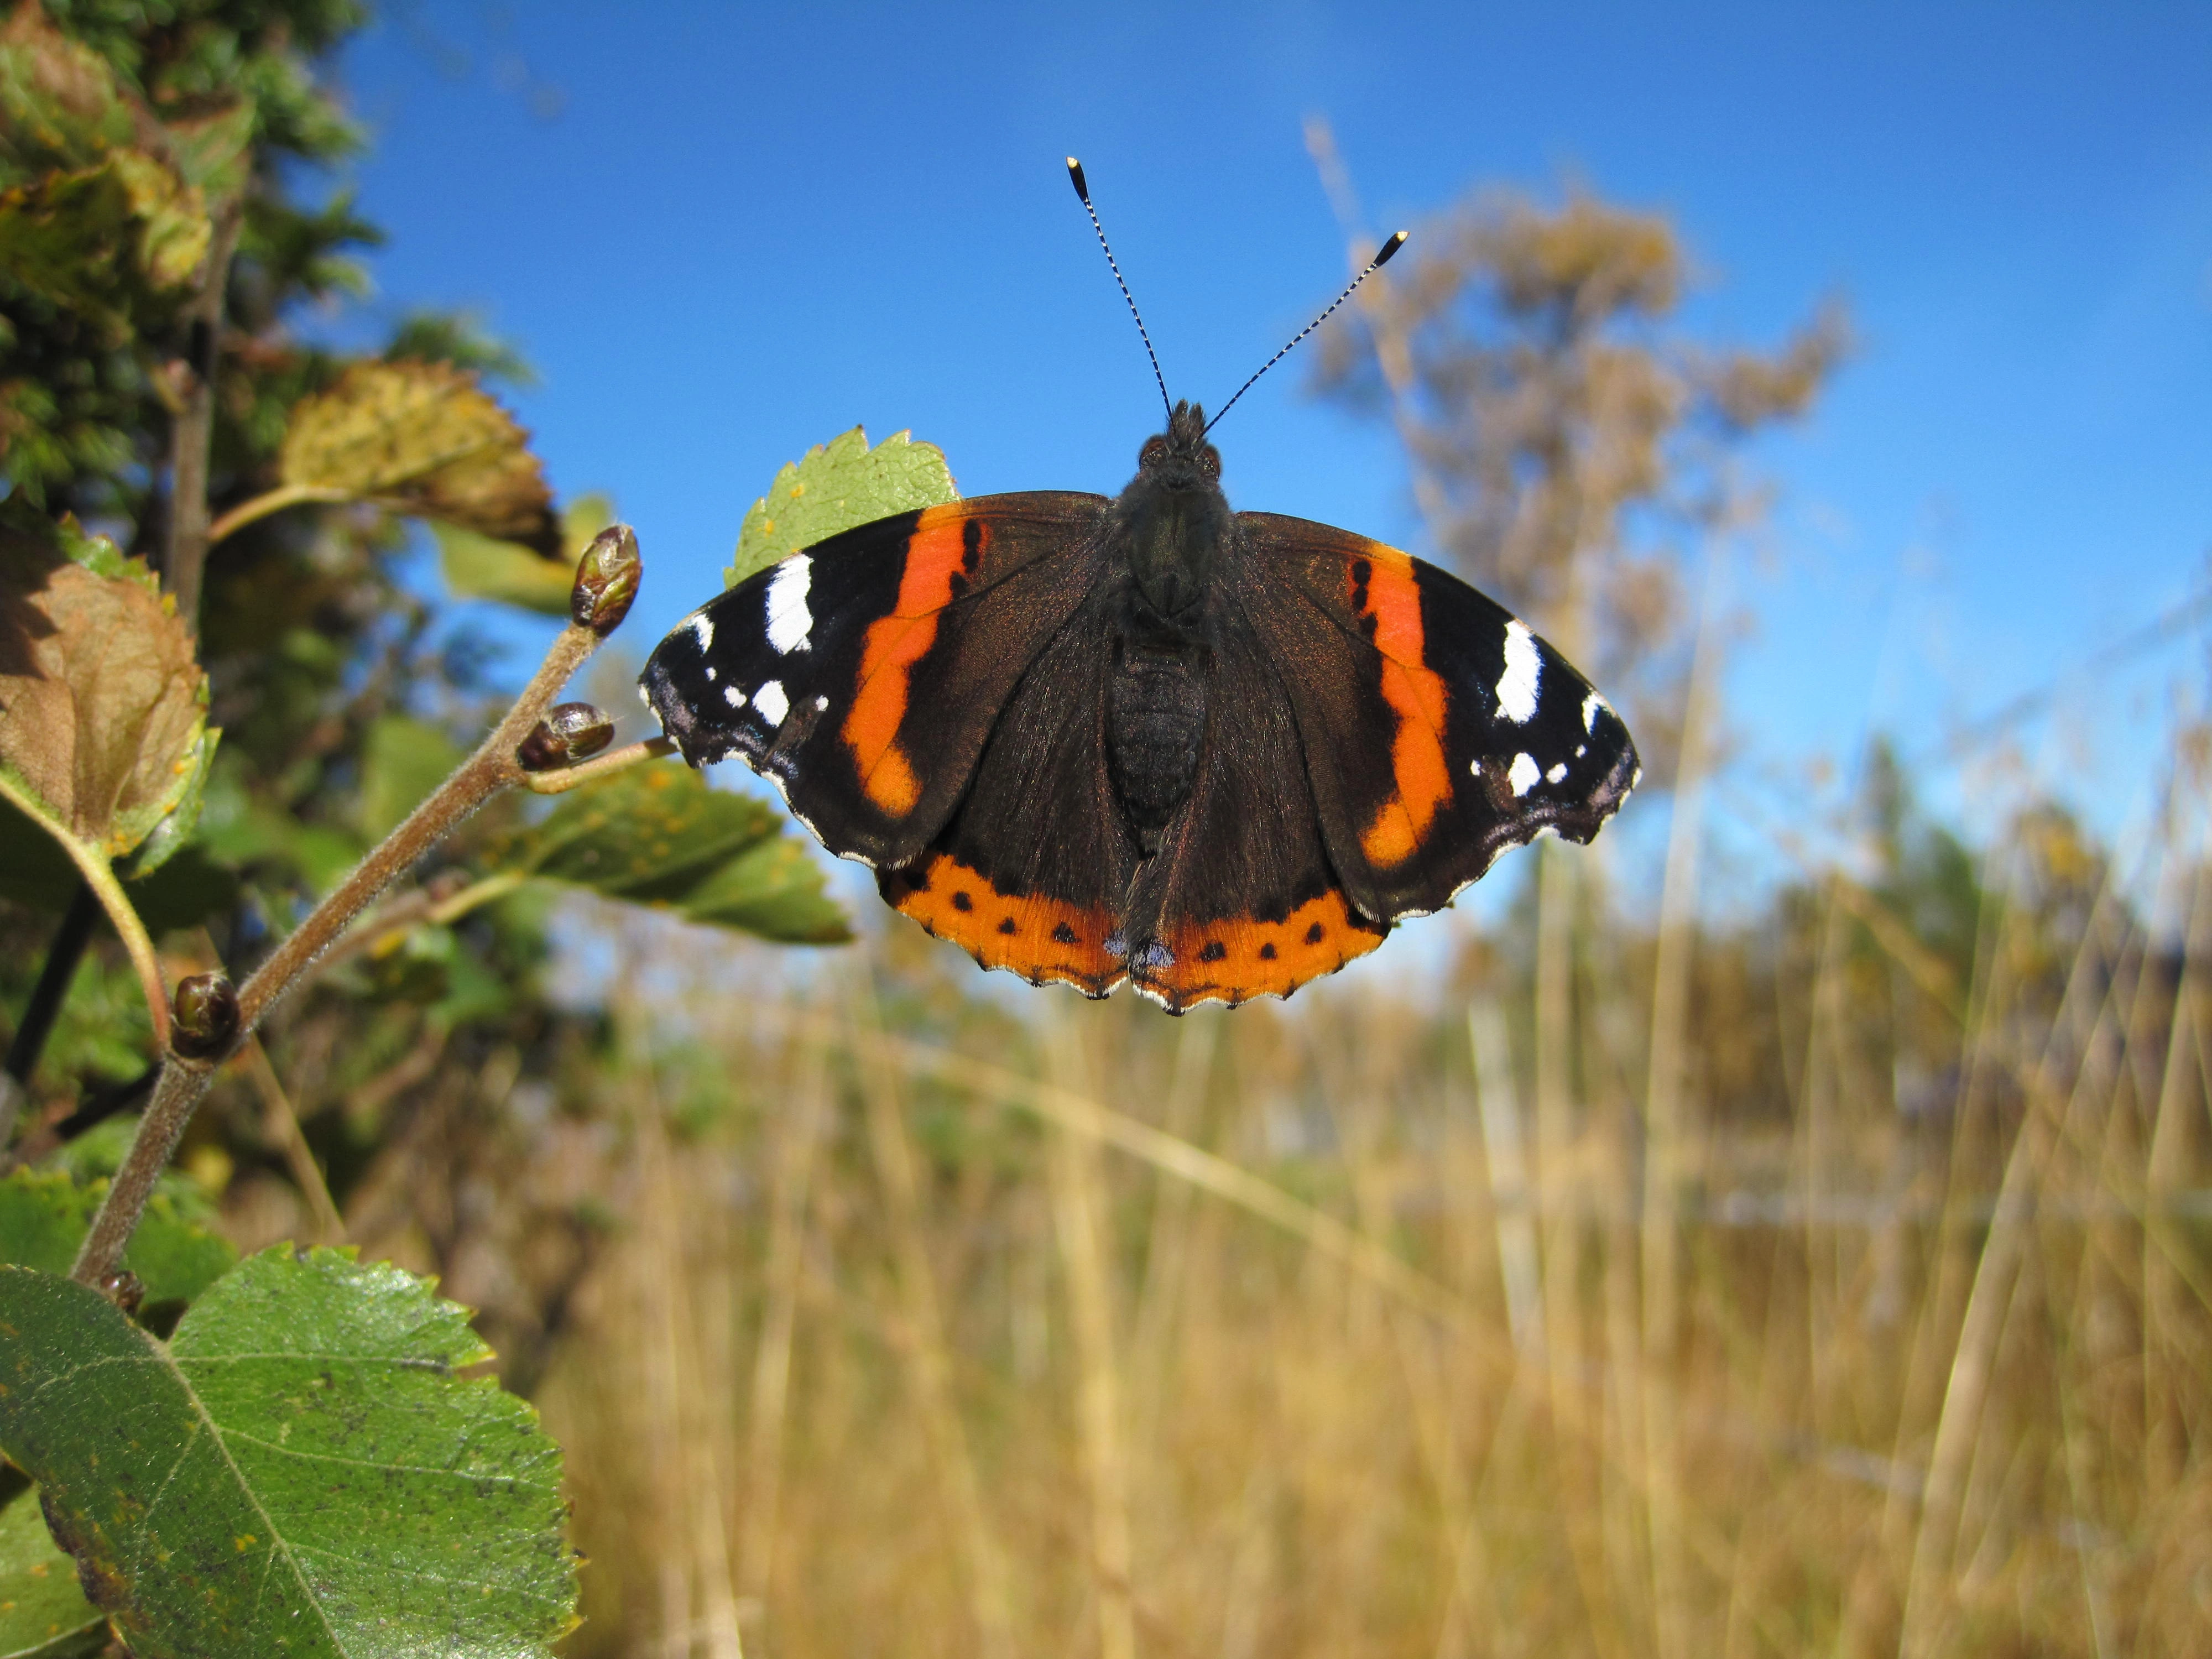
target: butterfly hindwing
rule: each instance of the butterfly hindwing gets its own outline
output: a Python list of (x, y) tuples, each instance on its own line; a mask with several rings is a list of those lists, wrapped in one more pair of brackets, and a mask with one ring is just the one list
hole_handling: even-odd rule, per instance
[(878, 876), (886, 902), (969, 951), (985, 967), (1007, 969), (1034, 981), (1064, 981), (1094, 996), (1105, 994), (1124, 977), (1123, 963), (1108, 948), (1139, 854), (1104, 766), (1103, 713), (1114, 635), (1097, 612), (1109, 600), (1096, 594), (1038, 653), (1006, 704), (972, 775), (967, 794), (922, 858)]
[(979, 497), (874, 521), (825, 540), (735, 586), (679, 624), (655, 650), (641, 678), (646, 698), (693, 765), (738, 755), (782, 787), (792, 808), (833, 852), (882, 866), (908, 861), (929, 843), (960, 799), (999, 713), (1029, 665), (1097, 585), (1103, 497), (1061, 491)]
[(1395, 549), (1329, 526), (1268, 514), (1237, 514), (1246, 555), (1239, 590), (1271, 656), (1302, 667), (1286, 677), (1328, 856), (1357, 907), (1377, 921), (1434, 910), (1486, 870), (1500, 851), (1548, 830), (1585, 842), (1624, 800), (1640, 773), (1625, 725), (1578, 672), (1509, 613), (1460, 580)]
[(1123, 922), (1130, 976), (1136, 988), (1176, 1012), (1201, 1001), (1240, 1002), (1259, 995), (1283, 996), (1380, 945), (1389, 925), (1360, 916), (1347, 900), (1324, 848), (1288, 679), (1304, 671), (1271, 654), (1247, 617), (1235, 605), (1224, 605), (1218, 617), (1207, 695), (1207, 723), (1193, 791), (1155, 857), (1137, 876)]

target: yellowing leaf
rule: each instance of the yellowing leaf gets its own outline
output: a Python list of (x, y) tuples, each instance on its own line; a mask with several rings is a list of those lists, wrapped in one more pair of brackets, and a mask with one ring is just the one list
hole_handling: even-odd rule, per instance
[(356, 362), (329, 391), (303, 401), (295, 410), (281, 454), (282, 477), (288, 487), (333, 492), (448, 523), (496, 539), (522, 543), (551, 556), (561, 543), (540, 465), (527, 447), (527, 434), (470, 373), (436, 362)]
[(47, 173), (0, 195), (0, 262), (15, 279), (68, 307), (118, 328), (142, 301), (179, 295), (193, 287), (213, 234), (201, 194), (155, 158), (136, 149), (118, 149), (93, 167)]
[(913, 442), (903, 430), (871, 449), (861, 428), (856, 427), (781, 468), (768, 495), (756, 501), (743, 522), (733, 564), (725, 574), (730, 586), (790, 555), (840, 532), (893, 514), (960, 499), (942, 452), (932, 444)]
[(0, 155), (15, 165), (17, 175), (54, 167), (70, 168), (94, 165), (112, 148), (143, 141), (152, 118), (126, 97), (105, 60), (92, 48), (70, 38), (54, 25), (38, 0), (27, 0), (15, 8), (0, 28)]
[(493, 599), (544, 614), (563, 617), (569, 616), (577, 562), (594, 536), (615, 520), (611, 503), (605, 495), (592, 495), (576, 498), (560, 514), (561, 550), (558, 557), (550, 560), (520, 543), (499, 540), (441, 522), (432, 526), (441, 550), (442, 571), (449, 589), (458, 597)]
[(171, 816), (194, 802), (216, 736), (206, 725), (207, 690), (191, 635), (142, 562), (122, 556), (109, 542), (47, 526), (18, 511), (0, 526), (0, 791), (50, 830), (110, 862), (134, 850)]

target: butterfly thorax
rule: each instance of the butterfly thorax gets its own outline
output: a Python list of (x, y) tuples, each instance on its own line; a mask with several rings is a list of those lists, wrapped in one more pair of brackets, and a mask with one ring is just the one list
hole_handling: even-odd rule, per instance
[(1174, 409), (1167, 432), (1148, 439), (1139, 453), (1139, 471), (1115, 502), (1107, 520), (1110, 555), (1127, 574), (1116, 586), (1116, 641), (1106, 710), (1109, 771), (1144, 856), (1156, 853), (1166, 827), (1188, 795), (1199, 767), (1212, 653), (1210, 619), (1216, 566), (1234, 533), (1234, 520), (1218, 483), (1218, 454), (1205, 440), (1203, 411), (1186, 403)]

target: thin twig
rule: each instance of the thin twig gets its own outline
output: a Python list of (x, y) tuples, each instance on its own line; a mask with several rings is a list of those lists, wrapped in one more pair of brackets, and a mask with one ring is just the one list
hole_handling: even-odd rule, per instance
[(248, 499), (216, 520), (206, 533), (206, 542), (210, 547), (251, 524), (295, 505), (341, 503), (356, 499), (359, 492), (342, 487), (288, 483)]
[[(509, 712), (477, 750), (368, 856), (258, 969), (239, 992), (238, 1033), (232, 1048), (249, 1038), (273, 1006), (299, 983), (349, 925), (380, 892), (495, 793), (525, 778), (515, 752), (550, 703), (599, 642), (601, 634), (590, 627), (573, 623), (558, 635), (534, 676)], [(71, 1275), (82, 1283), (96, 1284), (114, 1267), (134, 1229), (161, 1170), (165, 1167), (213, 1075), (217, 1060), (188, 1060), (170, 1050), (140, 1127), (78, 1255)], [(167, 1048), (166, 1004), (161, 1029)]]
[[(141, 982), (158, 1049), (166, 1050), (169, 1040), (170, 1014), (168, 990), (151, 939), (106, 858), (70, 834), (60, 833), (55, 838), (77, 867), (86, 886), (100, 902), (125, 946)], [(37, 816), (32, 803), (0, 780), (0, 795), (7, 795), (24, 811)]]
[(210, 458), (215, 417), (215, 381), (228, 275), (242, 228), (244, 203), (234, 199), (216, 213), (200, 290), (185, 314), (190, 337), (182, 407), (172, 427), (169, 518), (164, 571), (180, 618), (196, 632), (209, 544)]
[(242, 1055), (248, 1078), (261, 1097), (264, 1111), (264, 1133), (278, 1144), (295, 1182), (305, 1198), (315, 1222), (318, 1243), (334, 1245), (343, 1241), (345, 1225), (302, 1131), (298, 1117), (258, 1034), (246, 1038)]
[(509, 713), (475, 753), (379, 845), (252, 976), (240, 992), (240, 1031), (250, 1031), (370, 902), (495, 793), (526, 779), (514, 752), (557, 693), (599, 642), (592, 629), (571, 624), (557, 636), (538, 671)]
[(99, 901), (88, 884), (78, 883), (50, 945), (42, 969), (9, 1045), (0, 1081), (0, 1164), (3, 1164), (21, 1103), (27, 1097), (27, 1088), (100, 911)]
[(652, 759), (675, 754), (678, 747), (672, 740), (662, 736), (637, 742), (585, 762), (556, 771), (527, 774), (524, 781), (528, 788), (539, 794), (558, 794)]

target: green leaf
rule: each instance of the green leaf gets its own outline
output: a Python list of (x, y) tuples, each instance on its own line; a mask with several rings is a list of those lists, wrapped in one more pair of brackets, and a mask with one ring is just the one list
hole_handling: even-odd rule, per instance
[(550, 561), (520, 542), (502, 541), (446, 523), (432, 524), (440, 547), (443, 573), (449, 590), (458, 597), (494, 599), (540, 613), (568, 618), (577, 562), (593, 536), (615, 520), (611, 501), (602, 495), (579, 496), (561, 514), (559, 559)]
[[(190, 1303), (230, 1268), (237, 1256), (232, 1246), (202, 1224), (208, 1209), (181, 1176), (167, 1176), (152, 1198), (126, 1249), (122, 1265), (138, 1276), (145, 1289), (145, 1305)], [(67, 1273), (105, 1192), (106, 1182), (80, 1182), (65, 1170), (18, 1169), (0, 1180), (0, 1261), (54, 1273)]]
[(358, 1263), (348, 1252), (278, 1248), (244, 1261), (198, 1299), (166, 1345), (137, 1328), (96, 1291), (49, 1274), (0, 1267), (0, 1449), (40, 1484), (57, 1534), (76, 1558), (91, 1595), (139, 1659), (225, 1654), (355, 1659), (438, 1652), (538, 1656), (574, 1624), (574, 1556), (566, 1540), (559, 1453), (527, 1404), (488, 1381), (454, 1375), (489, 1358), (459, 1308), (395, 1267)]
[(870, 449), (863, 429), (858, 426), (781, 467), (768, 495), (756, 501), (743, 521), (733, 565), (725, 572), (730, 586), (788, 556), (845, 530), (894, 514), (960, 500), (943, 453), (933, 444), (913, 442), (903, 430)]
[(111, 862), (135, 850), (169, 819), (164, 857), (189, 833), (217, 735), (206, 723), (207, 689), (191, 635), (145, 565), (66, 523), (56, 526), (30, 510), (0, 508), (0, 792), (54, 836), (73, 842), (98, 860)]
[(709, 787), (701, 775), (672, 761), (636, 767), (570, 792), (544, 820), (501, 843), (493, 853), (495, 866), (683, 913), (689, 920), (744, 930), (778, 942), (836, 944), (850, 937), (842, 915), (824, 894), (822, 872), (806, 851), (783, 832), (781, 817), (764, 801)]
[(527, 874), (590, 888), (611, 896), (662, 903), (683, 896), (727, 860), (778, 833), (779, 816), (763, 801), (710, 788), (698, 774), (677, 763), (641, 765), (569, 793), (544, 820), (515, 837), (501, 850), (499, 864)]
[(439, 521), (431, 526), (440, 548), (442, 572), (448, 589), (457, 598), (492, 599), (544, 615), (568, 617), (574, 576), (573, 566), (553, 562), (517, 543), (498, 539)]
[(775, 942), (824, 945), (847, 942), (853, 937), (843, 913), (824, 891), (824, 878), (818, 863), (791, 836), (781, 835), (740, 854), (699, 884), (684, 901), (684, 913), (692, 921), (739, 929)]
[(459, 745), (443, 729), (407, 715), (386, 715), (371, 723), (364, 737), (357, 806), (359, 827), (370, 845), (380, 842), (459, 765), (464, 757)]
[(97, 1653), (106, 1642), (105, 1621), (81, 1589), (73, 1559), (54, 1543), (41, 1515), (36, 1487), (19, 1486), (0, 1509), (0, 1659), (69, 1659)]
[(327, 391), (304, 400), (294, 410), (279, 459), (283, 482), (289, 488), (337, 493), (536, 549), (550, 559), (558, 556), (561, 538), (539, 463), (528, 448), (528, 435), (497, 401), (481, 389), (474, 374), (446, 364), (409, 361), (356, 362)]

